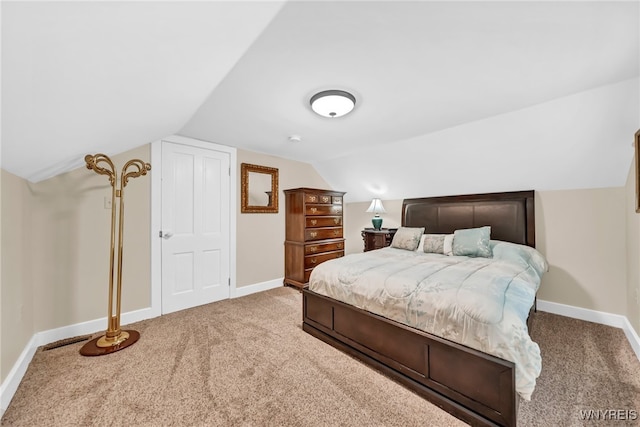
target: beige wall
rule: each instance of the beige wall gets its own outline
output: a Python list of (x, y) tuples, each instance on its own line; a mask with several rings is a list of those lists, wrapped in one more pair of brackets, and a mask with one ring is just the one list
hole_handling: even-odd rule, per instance
[(285, 205), (283, 189), (303, 187), (330, 189), (325, 180), (309, 164), (243, 150), (237, 150), (238, 178), (237, 200), (240, 205), (240, 163), (247, 163), (278, 168), (279, 178), (279, 210), (278, 214), (254, 213), (241, 213), (239, 205), (237, 211), (237, 277), (236, 286), (240, 287), (282, 278), (284, 274)]
[[(2, 284), (2, 275), (3, 271), (2, 266), (2, 225), (1, 227), (2, 221), (2, 200), (0, 196), (0, 385), (2, 384), (7, 374), (4, 372), (5, 370), (3, 362), (6, 359), (2, 353), (2, 340), (3, 334), (2, 332), (3, 328), (3, 324), (6, 325), (6, 321), (4, 324), (2, 321), (2, 313), (3, 311), (2, 306), (3, 302), (2, 295), (3, 291)], [(4, 174), (4, 170), (0, 170), (0, 195), (2, 194), (2, 177)], [(7, 360), (10, 356), (6, 358)]]
[[(626, 248), (624, 227), (625, 217), (625, 188), (598, 189), (536, 192), (536, 229), (537, 247), (547, 258), (550, 268), (543, 278), (538, 297), (543, 300), (622, 315), (626, 315)], [(346, 252), (350, 253), (363, 251), (363, 246), (360, 231), (365, 227), (371, 227), (371, 214), (364, 212), (370, 202), (346, 204), (345, 215)], [(396, 227), (400, 225), (402, 200), (382, 200), (387, 213), (382, 215), (384, 227)]]
[[(102, 317), (107, 315), (111, 210), (105, 208), (104, 198), (111, 199), (111, 187), (107, 176), (98, 174), (85, 168), (80, 168), (30, 186), (32, 201), (32, 230), (36, 237), (32, 253), (32, 262), (39, 267), (34, 269), (33, 280), (34, 289), (38, 296), (35, 307), (35, 328), (40, 331), (73, 324)], [(131, 179), (125, 189), (124, 253), (122, 288), (122, 313), (150, 306), (150, 176), (142, 177)], [(150, 158), (150, 146), (146, 145), (112, 157), (119, 175), (125, 161), (135, 158), (148, 162)]]
[(635, 158), (631, 164), (625, 189), (626, 191), (626, 204), (625, 208), (626, 216), (626, 237), (627, 275), (627, 317), (636, 332), (640, 335), (640, 213), (635, 213), (636, 199), (636, 191)]
[[(3, 337), (1, 357), (1, 374), (4, 379), (34, 333), (107, 316), (110, 233), (110, 210), (104, 208), (104, 197), (110, 197), (111, 188), (107, 177), (84, 168), (80, 168), (35, 184), (2, 171), (2, 319)], [(123, 274), (122, 313), (150, 306), (150, 177), (146, 176), (130, 180), (125, 190), (125, 229)], [(150, 156), (149, 145), (112, 157), (118, 171), (129, 159), (138, 158), (148, 162)]]
[(626, 315), (626, 242), (624, 226), (625, 220), (625, 195), (624, 188), (614, 188), (537, 192), (536, 197), (536, 232), (537, 246), (546, 257), (549, 263), (549, 272), (544, 275), (538, 295), (539, 299), (615, 314)]
[(35, 331), (33, 318), (34, 314), (34, 292), (31, 283), (31, 271), (35, 269), (30, 261), (29, 244), (33, 236), (30, 231), (29, 215), (31, 211), (29, 190), (27, 181), (2, 170), (1, 187), (2, 202), (1, 207), (2, 250), (1, 287), (0, 292), (2, 293), (0, 322), (2, 329), (2, 343), (0, 347), (0, 380), (4, 380), (31, 338)]

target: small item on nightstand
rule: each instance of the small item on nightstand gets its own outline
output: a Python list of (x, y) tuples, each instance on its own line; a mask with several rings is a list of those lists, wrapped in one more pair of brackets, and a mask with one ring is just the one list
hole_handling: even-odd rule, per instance
[(375, 215), (372, 219), (373, 228), (376, 230), (381, 230), (382, 218), (378, 215), (381, 213), (386, 213), (380, 198), (374, 198), (371, 203), (366, 212), (371, 213), (372, 211)]

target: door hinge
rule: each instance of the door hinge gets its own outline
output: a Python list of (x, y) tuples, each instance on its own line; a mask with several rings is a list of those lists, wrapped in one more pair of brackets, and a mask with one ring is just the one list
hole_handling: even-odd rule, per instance
[(228, 278), (228, 284), (229, 288), (231, 284), (230, 282), (230, 278)]
[(160, 230), (159, 233), (159, 237), (162, 238), (163, 237), (162, 230)]

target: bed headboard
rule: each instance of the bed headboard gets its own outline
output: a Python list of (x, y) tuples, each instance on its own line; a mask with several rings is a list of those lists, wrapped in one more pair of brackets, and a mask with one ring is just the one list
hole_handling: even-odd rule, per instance
[(402, 215), (402, 225), (409, 227), (425, 227), (425, 233), (444, 234), (452, 233), (457, 229), (491, 226), (491, 239), (511, 242), (535, 247), (534, 190), (526, 191), (420, 198), (408, 199), (403, 200)]

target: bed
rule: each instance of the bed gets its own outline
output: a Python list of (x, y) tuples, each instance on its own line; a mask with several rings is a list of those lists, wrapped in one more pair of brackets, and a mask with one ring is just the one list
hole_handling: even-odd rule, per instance
[[(311, 290), (308, 286), (303, 289), (303, 330), (378, 369), (457, 417), (473, 425), (492, 425), (515, 426), (519, 399), (516, 384), (516, 363), (418, 329), (393, 319), (393, 315), (383, 316)], [(425, 233), (449, 234), (457, 230), (491, 226), (491, 240), (535, 247), (534, 191), (515, 192), (409, 199), (403, 200), (402, 227), (425, 227)], [(330, 266), (320, 269), (316, 267), (310, 281), (313, 288)], [(374, 251), (378, 257), (393, 257), (393, 249), (388, 248)]]

